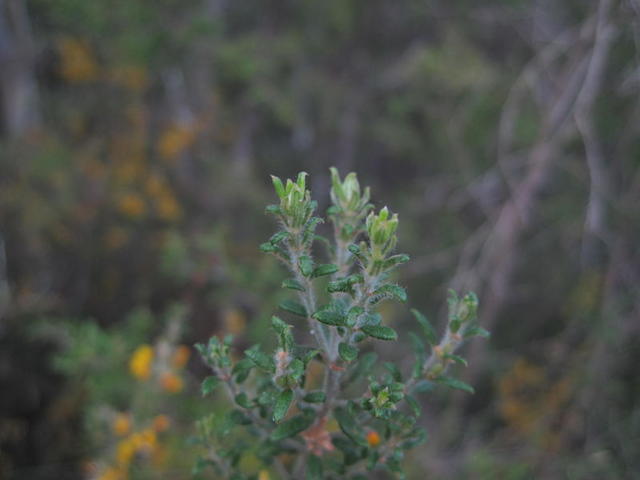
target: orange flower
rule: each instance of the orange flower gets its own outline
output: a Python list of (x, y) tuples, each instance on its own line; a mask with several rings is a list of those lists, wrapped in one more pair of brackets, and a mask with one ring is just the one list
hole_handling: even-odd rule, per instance
[(379, 445), (381, 441), (380, 435), (378, 433), (374, 431), (369, 431), (371, 432), (368, 432), (366, 437), (368, 445), (371, 447), (375, 447)]
[(175, 368), (179, 369), (184, 367), (188, 361), (190, 356), (190, 349), (184, 345), (179, 345), (175, 351), (172, 358), (172, 363)]
[(129, 364), (130, 371), (133, 376), (141, 380), (146, 380), (151, 376), (152, 364), (154, 353), (152, 347), (146, 344), (144, 344), (137, 348), (131, 357)]
[(160, 381), (161, 387), (166, 391), (170, 393), (176, 393), (180, 392), (183, 388), (183, 382), (181, 378), (177, 375), (171, 372), (167, 372), (162, 375)]
[(169, 427), (171, 422), (168, 416), (162, 414), (157, 416), (153, 419), (153, 429), (157, 432), (161, 432), (166, 431)]
[(131, 420), (129, 415), (124, 413), (118, 413), (115, 417), (112, 423), (112, 430), (116, 436), (124, 436), (128, 434), (131, 428)]

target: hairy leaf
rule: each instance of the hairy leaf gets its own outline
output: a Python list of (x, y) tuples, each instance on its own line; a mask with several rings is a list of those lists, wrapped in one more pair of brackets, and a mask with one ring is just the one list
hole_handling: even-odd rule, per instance
[(382, 340), (389, 341), (393, 341), (397, 340), (397, 333), (391, 327), (379, 325), (367, 325), (362, 327), (362, 331), (371, 337)]

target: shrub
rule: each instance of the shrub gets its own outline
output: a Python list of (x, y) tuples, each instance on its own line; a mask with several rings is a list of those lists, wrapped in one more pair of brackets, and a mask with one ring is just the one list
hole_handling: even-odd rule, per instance
[[(342, 179), (332, 167), (331, 204), (326, 213), (333, 227), (333, 240), (318, 235), (315, 228), (325, 220), (315, 215), (317, 205), (306, 188), (306, 173), (300, 173), (295, 181), (272, 177), (279, 204), (267, 206), (267, 212), (276, 218), (280, 228), (260, 249), (278, 258), (291, 274), (281, 284), (294, 295), (278, 306), (296, 320), (291, 324), (274, 315), (270, 324), (278, 343), (274, 351), (266, 353), (259, 344), (245, 350), (243, 357), (235, 361), (232, 355), (233, 337), (211, 338), (208, 343), (195, 346), (213, 374), (202, 382), (202, 394), (207, 395), (218, 387), (223, 388), (234, 405), (230, 413), (211, 415), (198, 421), (198, 441), (206, 450), (196, 466), (197, 473), (210, 467), (225, 478), (239, 479), (268, 478), (271, 471), (280, 479), (365, 478), (374, 469), (386, 469), (403, 478), (401, 463), (405, 452), (425, 441), (425, 432), (417, 423), (421, 408), (417, 395), (432, 390), (439, 384), (473, 393), (472, 387), (446, 373), (451, 364), (467, 364), (455, 351), (469, 338), (489, 334), (477, 324), (478, 299), (472, 292), (461, 297), (450, 291), (448, 324), (439, 342), (435, 329), (422, 313), (412, 310), (422, 334), (409, 333), (415, 354), (414, 368), (404, 374), (394, 363), (385, 362), (379, 371), (376, 352), (363, 352), (370, 341), (397, 341), (398, 333), (383, 322), (378, 305), (387, 300), (407, 302), (406, 290), (389, 280), (393, 270), (410, 260), (407, 255), (396, 253), (398, 217), (386, 208), (374, 213), (368, 187), (362, 191), (354, 172)], [(329, 263), (320, 263), (314, 247), (324, 247)]]

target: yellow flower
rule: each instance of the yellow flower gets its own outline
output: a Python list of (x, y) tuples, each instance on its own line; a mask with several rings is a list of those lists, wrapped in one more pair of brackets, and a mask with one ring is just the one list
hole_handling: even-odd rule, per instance
[(270, 476), (267, 470), (261, 470), (259, 473), (258, 480), (270, 480)]
[(97, 480), (126, 480), (128, 476), (124, 471), (116, 467), (107, 467)]
[(131, 462), (135, 454), (137, 449), (134, 441), (135, 435), (122, 440), (123, 441), (119, 442), (116, 448), (116, 460), (119, 465), (124, 467), (128, 466)]
[(145, 344), (138, 347), (131, 357), (129, 364), (130, 371), (133, 376), (141, 380), (146, 380), (150, 377), (152, 364), (154, 353), (151, 346)]
[(375, 447), (379, 445), (381, 441), (381, 439), (378, 433), (374, 431), (369, 431), (371, 432), (368, 432), (366, 437), (368, 445), (371, 447)]
[(224, 315), (223, 320), (225, 327), (225, 331), (234, 335), (240, 335), (245, 331), (246, 327), (246, 319), (244, 315), (239, 309), (232, 308), (225, 311)]
[(179, 369), (184, 367), (188, 361), (190, 354), (190, 349), (184, 345), (179, 345), (175, 351), (172, 358), (172, 363), (175, 368)]
[(135, 435), (134, 442), (138, 451), (142, 451), (146, 453), (152, 453), (157, 446), (157, 437), (155, 432), (151, 429), (147, 429)]
[(158, 149), (161, 157), (166, 160), (171, 160), (177, 157), (193, 144), (196, 138), (195, 128), (193, 126), (189, 127), (175, 125), (169, 128), (163, 133), (159, 140)]
[(129, 193), (121, 196), (118, 200), (118, 208), (121, 212), (127, 216), (134, 218), (140, 217), (144, 214), (146, 210), (146, 206), (144, 200), (138, 195), (133, 193)]
[(149, 82), (147, 72), (143, 69), (137, 66), (131, 65), (125, 65), (123, 66), (118, 66), (111, 70), (110, 77), (113, 82), (133, 91), (142, 91), (148, 86)]
[(183, 382), (181, 378), (177, 375), (171, 372), (167, 372), (162, 375), (160, 381), (161, 387), (166, 391), (170, 393), (176, 393), (180, 392), (183, 388)]
[(124, 436), (128, 434), (131, 428), (131, 420), (129, 415), (124, 413), (118, 413), (115, 417), (112, 424), (112, 429), (114, 433), (118, 436)]
[(162, 220), (169, 221), (174, 221), (180, 218), (182, 211), (179, 204), (175, 197), (171, 191), (167, 191), (156, 199), (156, 208), (158, 215)]
[(81, 40), (67, 37), (58, 40), (58, 48), (60, 55), (60, 64), (59, 68), (61, 76), (69, 82), (74, 83), (90, 82), (97, 78), (99, 69), (98, 65), (88, 44)]

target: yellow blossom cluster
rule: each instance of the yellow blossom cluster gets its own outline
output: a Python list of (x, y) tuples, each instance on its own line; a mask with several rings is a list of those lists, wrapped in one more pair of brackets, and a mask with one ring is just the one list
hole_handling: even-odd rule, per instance
[[(178, 371), (184, 368), (187, 363), (190, 356), (190, 351), (188, 347), (181, 345), (174, 350), (168, 365), (162, 365), (157, 368), (162, 372), (157, 376), (159, 386), (165, 391), (169, 393), (178, 393), (183, 390), (184, 383)], [(154, 365), (153, 365), (155, 356), (154, 349), (150, 346), (145, 344), (138, 347), (131, 356), (129, 363), (129, 368), (132, 375), (139, 380), (146, 381), (152, 376)]]
[(151, 426), (139, 431), (132, 431), (131, 414), (119, 413), (114, 416), (111, 427), (113, 432), (122, 439), (116, 444), (113, 465), (108, 465), (101, 473), (97, 480), (128, 480), (130, 467), (136, 458), (150, 458), (155, 467), (161, 467), (165, 461), (167, 452), (158, 440), (158, 435), (170, 427), (171, 421), (167, 415), (159, 415), (153, 418)]
[(61, 76), (67, 81), (71, 83), (82, 83), (94, 81), (98, 77), (99, 69), (96, 59), (91, 49), (87, 43), (77, 38), (63, 37), (57, 43), (59, 58), (59, 71)]
[(571, 382), (569, 378), (562, 378), (552, 381), (544, 370), (520, 357), (500, 381), (498, 387), (500, 398), (499, 408), (501, 414), (511, 429), (522, 435), (535, 436), (546, 449), (553, 449), (558, 440), (553, 431), (553, 420), (568, 401), (571, 393)]

